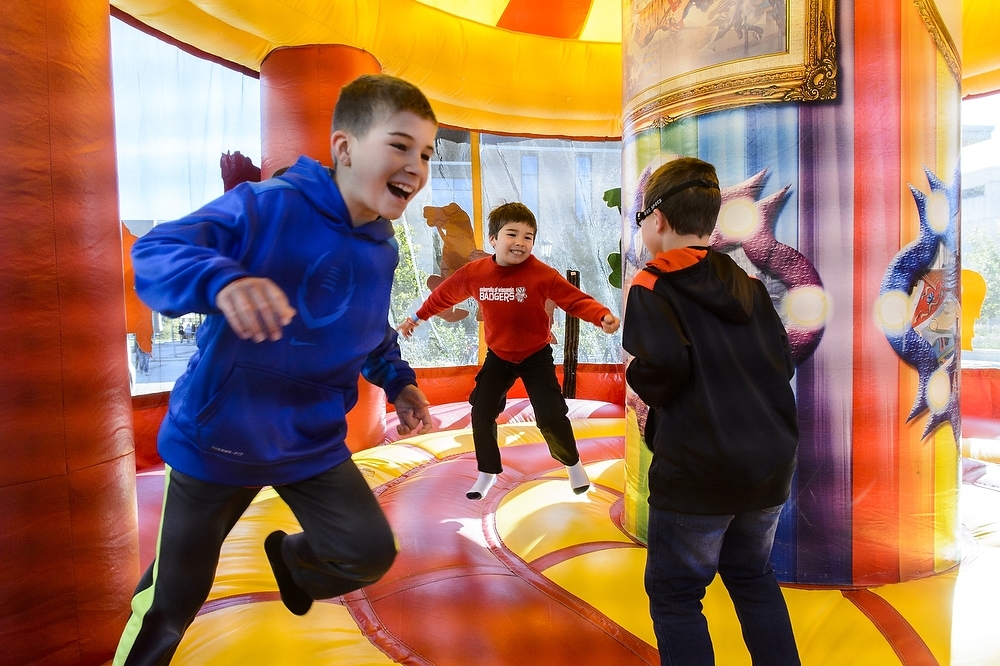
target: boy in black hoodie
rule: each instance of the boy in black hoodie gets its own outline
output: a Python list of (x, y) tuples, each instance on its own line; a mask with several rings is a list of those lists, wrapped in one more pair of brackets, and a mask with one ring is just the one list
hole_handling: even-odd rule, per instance
[(635, 277), (627, 296), (622, 345), (633, 357), (626, 371), (627, 382), (649, 408), (644, 437), (653, 454), (649, 472), (648, 549), (645, 584), (662, 664), (697, 666), (714, 664), (713, 648), (701, 602), (717, 571), (732, 598), (754, 665), (782, 666), (800, 663), (785, 603), (769, 558), (780, 511), (789, 494), (798, 443), (796, 404), (789, 382), (794, 372), (787, 336), (764, 284), (748, 276), (730, 257), (707, 248), (722, 203), (715, 167), (695, 158), (677, 158), (654, 171), (645, 190), (643, 210), (635, 215), (644, 245), (655, 258)]

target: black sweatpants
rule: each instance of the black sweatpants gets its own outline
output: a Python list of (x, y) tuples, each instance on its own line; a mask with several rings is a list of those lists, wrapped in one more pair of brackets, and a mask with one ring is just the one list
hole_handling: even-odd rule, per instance
[(482, 367), (476, 376), (476, 384), (471, 394), (473, 438), (479, 472), (498, 474), (503, 472), (497, 436), (496, 419), (505, 407), (507, 393), (518, 378), (522, 380), (535, 413), (537, 424), (553, 458), (567, 466), (575, 465), (580, 459), (571, 423), (567, 416), (568, 408), (557, 379), (551, 346), (547, 346), (518, 363), (511, 363), (500, 358), (492, 350), (488, 350)]
[[(223, 541), (261, 488), (218, 485), (201, 481), (166, 468), (163, 511), (155, 559), (140, 580), (132, 601), (132, 611), (117, 650), (113, 666), (162, 666), (169, 663), (183, 635), (211, 591)], [(297, 518), (304, 531), (285, 538), (282, 553), (296, 583), (317, 600), (339, 596), (377, 581), (389, 569), (397, 553), (393, 533), (380, 506), (354, 462), (349, 460), (326, 472), (307, 480), (274, 488)], [(262, 538), (260, 557), (265, 558)]]

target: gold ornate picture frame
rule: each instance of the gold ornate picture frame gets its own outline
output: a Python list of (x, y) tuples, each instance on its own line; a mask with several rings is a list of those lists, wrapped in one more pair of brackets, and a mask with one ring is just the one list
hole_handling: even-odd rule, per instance
[(962, 80), (962, 71), (960, 53), (941, 16), (934, 0), (914, 0), (914, 4), (926, 27), (932, 40), (939, 51), (952, 74), (961, 86)]
[[(763, 102), (803, 102), (835, 99), (837, 94), (837, 45), (835, 29), (835, 0), (770, 0), (766, 3), (749, 3), (739, 0), (655, 0), (642, 4), (642, 0), (632, 0), (638, 7), (633, 13), (631, 27), (627, 22), (623, 40), (625, 111), (624, 124), (627, 135), (652, 126), (663, 126), (687, 116)], [(683, 39), (690, 43), (698, 37), (710, 54), (711, 41), (726, 31), (734, 31), (732, 14), (742, 19), (743, 27), (737, 26), (745, 40), (752, 35), (746, 28), (748, 15), (738, 16), (747, 4), (783, 9), (784, 43), (770, 51), (765, 50), (715, 64), (692, 49), (672, 49), (671, 39)], [(656, 64), (666, 75), (650, 85), (644, 84), (650, 77), (649, 64), (664, 62), (668, 65)], [(761, 12), (756, 15), (759, 24), (772, 30), (781, 23)], [(696, 11), (705, 16), (703, 25), (692, 27), (685, 24), (686, 19), (701, 17)]]

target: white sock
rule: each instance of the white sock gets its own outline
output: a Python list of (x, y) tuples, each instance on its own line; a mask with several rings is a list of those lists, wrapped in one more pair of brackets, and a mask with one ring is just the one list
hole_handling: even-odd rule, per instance
[(478, 478), (473, 486), (466, 494), (468, 499), (478, 500), (484, 498), (488, 492), (496, 482), (498, 475), (489, 473), (479, 472)]
[(574, 493), (581, 494), (586, 493), (590, 486), (590, 481), (581, 459), (574, 466), (567, 466), (569, 481)]

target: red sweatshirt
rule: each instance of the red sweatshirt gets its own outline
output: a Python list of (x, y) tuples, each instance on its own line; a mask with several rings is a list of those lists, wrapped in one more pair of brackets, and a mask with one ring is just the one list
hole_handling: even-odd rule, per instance
[(424, 320), (470, 297), (478, 301), (483, 315), (486, 345), (499, 357), (510, 362), (518, 363), (546, 346), (550, 338), (550, 323), (544, 306), (547, 298), (571, 315), (599, 326), (610, 310), (587, 294), (570, 284), (559, 272), (532, 256), (516, 266), (499, 266), (491, 256), (465, 264), (436, 288), (416, 313), (417, 317)]

